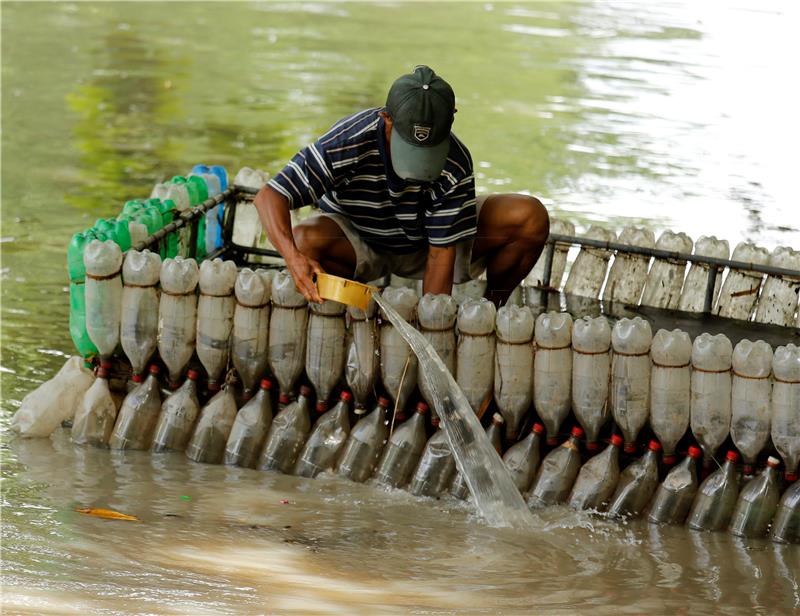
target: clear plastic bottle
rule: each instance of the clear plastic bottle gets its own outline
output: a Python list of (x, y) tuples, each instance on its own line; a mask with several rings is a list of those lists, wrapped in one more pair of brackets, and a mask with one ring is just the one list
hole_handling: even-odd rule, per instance
[[(501, 433), (504, 422), (503, 416), (496, 412), (492, 417), (492, 421), (486, 430), (486, 434), (489, 441), (500, 456), (502, 453), (502, 435)], [(453, 496), (464, 501), (469, 495), (469, 488), (463, 475), (458, 471), (453, 481), (450, 492)]]
[(440, 427), (439, 419), (432, 417), (432, 425), (438, 430), (429, 438), (421, 457), (412, 477), (409, 490), (413, 495), (420, 496), (437, 497), (443, 494), (451, 484), (456, 470), (456, 465), (445, 430)]
[(157, 345), (159, 299), (157, 290), (161, 261), (159, 255), (146, 250), (140, 252), (132, 250), (125, 254), (122, 271), (124, 285), (122, 291), (120, 337), (121, 346), (130, 361), (134, 375), (141, 373), (155, 350)]
[(164, 401), (153, 438), (152, 450), (157, 453), (171, 451), (183, 452), (191, 436), (195, 421), (200, 411), (200, 407), (197, 395), (197, 381), (199, 374), (196, 370), (189, 369), (186, 381)]
[[(455, 325), (458, 307), (456, 301), (451, 295), (426, 293), (420, 300), (417, 306), (418, 329), (435, 350), (450, 373), (456, 375), (456, 340)], [(434, 394), (428, 390), (426, 381), (420, 371), (425, 369), (419, 364), (417, 380), (422, 396), (431, 403)], [(435, 408), (431, 413), (435, 415)]]
[[(548, 440), (556, 438), (560, 428), (570, 411), (571, 405), (572, 355), (571, 341), (573, 324), (571, 316), (567, 313), (550, 312), (537, 316), (535, 324), (535, 336), (536, 348), (534, 360), (533, 397), (534, 406), (547, 430)], [(516, 438), (516, 427), (509, 426), (508, 433), (509, 438)]]
[(219, 379), (228, 364), (231, 332), (233, 327), (233, 320), (236, 301), (233, 291), (237, 276), (236, 264), (232, 261), (224, 261), (217, 259), (202, 261), (199, 272), (199, 283), (200, 293), (197, 310), (196, 352), (208, 375), (208, 389), (215, 392), (219, 390)]
[(778, 506), (770, 531), (770, 539), (775, 542), (779, 543), (800, 544), (800, 481), (795, 481), (785, 492)]
[(652, 497), (658, 485), (658, 452), (662, 449), (657, 440), (651, 440), (648, 447), (648, 451), (640, 458), (631, 464), (621, 473), (619, 482), (611, 499), (608, 510), (612, 516), (623, 516), (636, 517), (642, 512)]
[(313, 393), (310, 387), (303, 385), (300, 389), (300, 394), (297, 399), (289, 403), (274, 417), (259, 458), (258, 470), (276, 470), (286, 474), (291, 473), (302, 448), (308, 436), (311, 425), (309, 396)]
[(290, 395), (304, 367), (306, 339), (306, 333), (308, 318), (307, 302), (297, 289), (290, 273), (286, 270), (282, 270), (273, 277), (271, 290), (272, 304), (272, 311), (269, 324), (268, 360), (271, 371), (278, 383), (281, 394)]
[(117, 409), (109, 389), (108, 380), (108, 372), (112, 365), (108, 362), (103, 362), (97, 372), (97, 377), (94, 382), (84, 395), (76, 410), (71, 433), (72, 441), (77, 444), (89, 444), (98, 447), (107, 447), (115, 422), (117, 414)]
[(567, 500), (581, 466), (581, 461), (579, 447), (579, 441), (584, 435), (582, 428), (576, 426), (572, 428), (570, 436), (563, 444), (552, 451), (544, 458), (528, 495), (527, 503), (530, 507), (535, 508), (562, 503)]
[(305, 364), (306, 373), (313, 386), (317, 396), (317, 411), (324, 414), (328, 409), (328, 399), (343, 374), (345, 358), (345, 305), (335, 301), (327, 300), (320, 304), (309, 304), (309, 313), (306, 337)]
[(388, 428), (386, 424), (386, 414), (389, 403), (388, 399), (380, 397), (377, 405), (373, 411), (360, 419), (351, 431), (336, 465), (336, 472), (341, 476), (357, 482), (363, 482), (371, 476), (378, 462), (388, 434)]
[(613, 419), (622, 431), (625, 442), (625, 453), (635, 453), (635, 442), (639, 432), (648, 420), (650, 405), (650, 387), (651, 365), (649, 354), (652, 338), (650, 323), (638, 316), (632, 319), (624, 318), (617, 322), (612, 330), (612, 345), (614, 353), (612, 359), (610, 401)]
[(407, 484), (418, 462), (426, 443), (425, 416), (428, 410), (428, 405), (420, 400), (416, 407), (416, 411), (411, 418), (402, 423), (391, 436), (384, 450), (376, 471), (375, 476), (378, 483), (395, 488), (401, 488)]
[(312, 478), (324, 471), (332, 470), (350, 432), (349, 406), (353, 397), (349, 391), (342, 391), (339, 402), (330, 410), (326, 412), (319, 418), (300, 455), (294, 467), (294, 473), (300, 476)]
[(778, 458), (770, 456), (767, 461), (767, 465), (761, 474), (751, 480), (742, 488), (729, 525), (729, 532), (734, 535), (748, 538), (763, 537), (766, 533), (770, 522), (775, 514), (779, 498), (778, 474), (776, 470), (780, 463)]
[(619, 451), (623, 444), (623, 438), (615, 433), (611, 438), (610, 443), (601, 453), (593, 457), (582, 466), (568, 498), (569, 506), (577, 510), (585, 510), (589, 509), (600, 511), (606, 506), (613, 493), (619, 479)]
[(648, 521), (654, 524), (682, 524), (685, 520), (698, 489), (697, 466), (697, 461), (702, 455), (701, 449), (690, 445), (687, 457), (677, 466), (670, 471), (658, 488), (650, 506)]
[(186, 456), (196, 462), (211, 464), (219, 464), (223, 462), (224, 452), (229, 435), (237, 413), (236, 403), (233, 394), (233, 387), (227, 385), (219, 392), (202, 408), (192, 436), (186, 448)]
[(587, 452), (594, 453), (600, 448), (597, 442), (599, 431), (609, 418), (610, 411), (608, 402), (611, 358), (610, 352), (611, 344), (611, 328), (606, 316), (591, 317), (585, 316), (575, 321), (572, 332), (572, 357), (571, 406), (579, 423), (585, 432)]
[(503, 460), (521, 494), (527, 492), (538, 468), (540, 460), (542, 444), (546, 428), (540, 423), (534, 423), (531, 432), (523, 439), (519, 441), (507, 450), (503, 456)]
[(367, 403), (374, 390), (375, 384), (380, 366), (377, 320), (375, 319), (376, 303), (371, 298), (366, 311), (353, 307), (348, 307), (349, 325), (345, 366), (345, 376), (348, 387), (352, 390), (355, 401), (356, 415), (362, 415), (367, 412)]
[(176, 388), (182, 373), (194, 353), (196, 335), (197, 297), (195, 292), (199, 277), (199, 271), (195, 260), (178, 257), (162, 261), (160, 273), (161, 293), (159, 303), (158, 336), (158, 345), (159, 355), (167, 367), (172, 388)]
[(735, 465), (739, 458), (738, 453), (729, 450), (726, 455), (726, 460), (723, 466), (711, 474), (703, 481), (698, 490), (687, 519), (687, 526), (694, 530), (700, 530), (717, 531), (725, 529), (729, 523), (738, 497), (738, 483)]
[(259, 269), (255, 271), (248, 268), (242, 268), (237, 277), (234, 289), (236, 300), (231, 337), (231, 360), (242, 381), (245, 397), (249, 398), (257, 388), (260, 379), (267, 367), (268, 338), (270, 315), (270, 298), (273, 270)]
[(535, 321), (529, 308), (506, 304), (496, 312), (496, 338), (494, 380), (494, 400), (509, 428), (515, 431), (518, 423), (530, 407), (532, 394), (531, 379), (534, 363), (534, 348), (532, 343)]
[(122, 254), (118, 245), (111, 240), (92, 240), (86, 248), (83, 255), (86, 272), (85, 292), (86, 326), (89, 336), (103, 358), (110, 358), (119, 342), (122, 299), (122, 284), (121, 280)]
[(149, 449), (161, 408), (160, 388), (157, 378), (159, 371), (158, 365), (151, 365), (149, 369), (149, 375), (142, 383), (126, 396), (119, 412), (109, 443), (110, 449), (119, 449), (142, 450)]
[[(381, 324), (379, 337), (380, 343), (380, 368), (381, 380), (386, 390), (399, 408), (405, 408), (408, 398), (413, 391), (417, 383), (417, 358), (405, 340), (388, 319), (384, 319)], [(402, 318), (413, 326), (415, 313), (419, 298), (414, 290), (404, 287), (390, 287), (385, 288), (381, 296), (399, 313)]]
[(273, 383), (268, 379), (262, 379), (260, 383), (260, 389), (237, 413), (226, 444), (223, 462), (227, 465), (236, 465), (248, 468), (255, 468), (257, 460), (273, 418), (272, 403), (270, 392)]
[(482, 297), (478, 299), (467, 299), (460, 304), (457, 318), (458, 340), (456, 350), (456, 381), (466, 396), (473, 410), (477, 413), (484, 402), (492, 396), (494, 381), (495, 331), (496, 309), (493, 303)]

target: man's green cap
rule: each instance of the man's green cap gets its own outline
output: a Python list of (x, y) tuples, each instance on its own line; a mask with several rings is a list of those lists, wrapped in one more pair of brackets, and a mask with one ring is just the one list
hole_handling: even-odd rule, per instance
[(430, 182), (438, 178), (442, 173), (450, 147), (450, 131), (453, 123), (455, 110), (455, 95), (450, 85), (427, 66), (421, 65), (416, 67), (413, 73), (401, 76), (393, 83), (387, 98), (386, 108), (393, 121), (390, 145), (391, 160), (394, 171), (402, 179)]

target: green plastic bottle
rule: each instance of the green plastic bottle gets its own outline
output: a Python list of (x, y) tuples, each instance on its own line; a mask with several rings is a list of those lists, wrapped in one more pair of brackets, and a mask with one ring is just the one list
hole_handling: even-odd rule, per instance
[[(176, 204), (170, 199), (152, 199), (156, 202), (162, 217), (163, 227), (174, 221), (177, 211)], [(179, 246), (178, 242), (179, 236), (179, 232), (171, 232), (166, 239), (166, 258), (173, 258), (178, 254)]]
[[(206, 184), (202, 177), (195, 176), (191, 176), (187, 178), (183, 176), (174, 176), (171, 181), (172, 183), (185, 184), (189, 193), (190, 203), (193, 208), (208, 199), (208, 189)], [(205, 215), (198, 219), (197, 223), (198, 229), (196, 245), (196, 260), (201, 261), (206, 255), (205, 234), (206, 236), (206, 224)]]
[(86, 328), (85, 297), (85, 285), (81, 282), (70, 282), (70, 309), (69, 324), (70, 334), (74, 344), (81, 356), (87, 359), (94, 355), (97, 355), (98, 351), (88, 334)]
[(93, 230), (86, 231), (77, 233), (73, 235), (68, 246), (67, 253), (67, 266), (69, 277), (71, 282), (83, 282), (85, 278), (85, 267), (83, 263), (83, 253), (86, 246), (91, 240), (95, 238)]

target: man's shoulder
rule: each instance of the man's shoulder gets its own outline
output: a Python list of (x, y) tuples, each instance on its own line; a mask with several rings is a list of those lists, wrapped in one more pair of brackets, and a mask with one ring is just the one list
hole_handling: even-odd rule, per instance
[(465, 144), (453, 133), (450, 134), (450, 147), (445, 167), (445, 169), (461, 180), (473, 174), (473, 163), (471, 155)]
[(374, 136), (369, 133), (376, 128), (380, 118), (379, 113), (382, 109), (380, 106), (359, 111), (343, 118), (332, 125), (330, 129), (318, 139), (319, 145), (325, 149), (339, 147), (350, 144), (359, 139), (363, 141)]

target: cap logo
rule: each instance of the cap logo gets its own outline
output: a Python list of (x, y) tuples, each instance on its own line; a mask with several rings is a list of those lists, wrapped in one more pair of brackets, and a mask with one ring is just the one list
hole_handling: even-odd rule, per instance
[(413, 133), (414, 137), (417, 141), (422, 142), (426, 141), (429, 137), (431, 132), (431, 127), (419, 125), (413, 125)]

